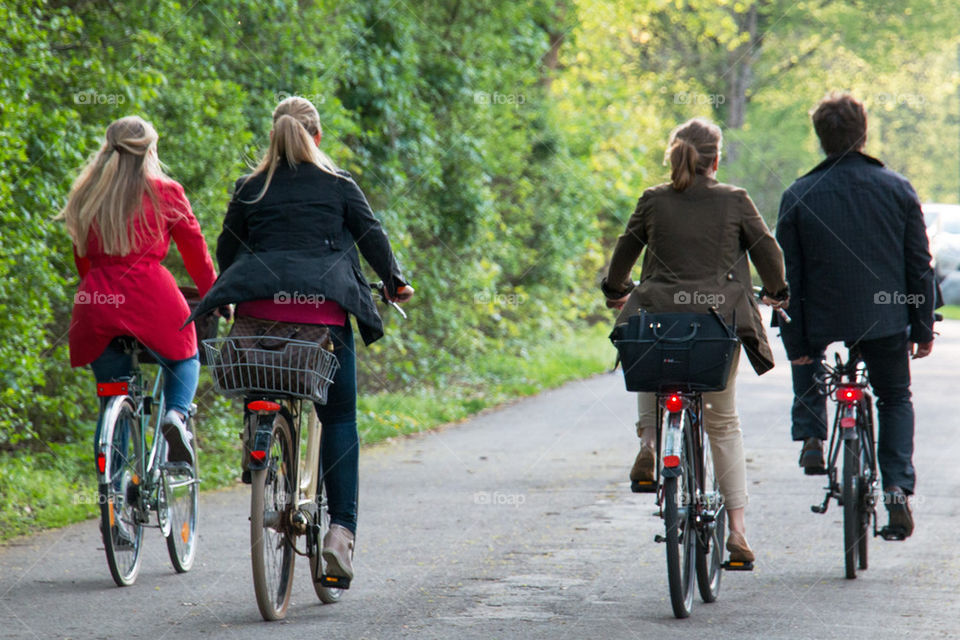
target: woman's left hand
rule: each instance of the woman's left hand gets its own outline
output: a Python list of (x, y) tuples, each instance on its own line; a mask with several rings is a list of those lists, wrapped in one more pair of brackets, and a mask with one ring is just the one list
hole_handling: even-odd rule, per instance
[(415, 291), (414, 288), (408, 285), (404, 285), (397, 288), (396, 295), (395, 297), (391, 297), (388, 293), (384, 293), (388, 301), (402, 304), (410, 300), (413, 296)]
[(629, 297), (629, 294), (617, 299), (606, 298), (606, 307), (613, 309), (621, 310), (626, 303)]

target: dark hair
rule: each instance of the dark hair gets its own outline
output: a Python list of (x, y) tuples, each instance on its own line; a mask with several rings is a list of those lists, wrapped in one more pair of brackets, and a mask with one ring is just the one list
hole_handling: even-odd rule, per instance
[(813, 125), (824, 151), (828, 156), (862, 149), (866, 141), (867, 117), (863, 104), (847, 93), (830, 93), (820, 102), (812, 114)]
[(676, 191), (682, 191), (691, 185), (696, 174), (706, 174), (712, 166), (719, 153), (723, 134), (718, 126), (702, 118), (694, 118), (680, 125), (673, 130), (668, 141), (666, 157), (671, 166), (671, 183)]

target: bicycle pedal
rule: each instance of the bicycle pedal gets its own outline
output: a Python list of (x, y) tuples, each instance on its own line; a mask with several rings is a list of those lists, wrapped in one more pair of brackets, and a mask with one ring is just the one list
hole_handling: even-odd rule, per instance
[(907, 538), (900, 529), (892, 529), (888, 526), (884, 526), (878, 533), (878, 535), (887, 541), (903, 541)]
[(734, 561), (728, 560), (721, 565), (721, 568), (728, 571), (753, 571), (754, 567), (754, 562)]
[(654, 540), (657, 543), (664, 543), (666, 542), (666, 538), (660, 534), (656, 534)]
[(324, 574), (317, 582), (326, 587), (331, 588), (344, 589), (349, 589), (351, 579), (346, 577), (328, 575)]
[(657, 493), (657, 484), (653, 481), (631, 481), (630, 489), (634, 493)]

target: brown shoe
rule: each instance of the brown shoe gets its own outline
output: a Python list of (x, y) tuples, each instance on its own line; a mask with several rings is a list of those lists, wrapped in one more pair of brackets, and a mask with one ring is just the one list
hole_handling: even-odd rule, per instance
[(631, 482), (653, 482), (655, 478), (655, 474), (656, 456), (653, 447), (643, 445), (642, 444), (629, 475)]
[(755, 559), (755, 555), (743, 535), (735, 531), (731, 530), (726, 542), (726, 548), (730, 554), (729, 559), (732, 562), (737, 562), (752, 563)]
[(884, 492), (884, 500), (889, 516), (888, 525), (881, 530), (881, 535), (887, 540), (903, 540), (912, 535), (914, 528), (914, 523), (909, 503), (909, 497), (900, 487), (892, 486)]
[(326, 566), (326, 574), (328, 575), (352, 579), (354, 575), (352, 567), (352, 560), (354, 548), (354, 534), (347, 528), (337, 524), (332, 524), (323, 541), (322, 556)]
[(805, 475), (825, 475), (827, 471), (824, 458), (823, 449), (823, 441), (817, 438), (811, 438), (806, 439), (802, 448), (799, 464), (804, 470)]

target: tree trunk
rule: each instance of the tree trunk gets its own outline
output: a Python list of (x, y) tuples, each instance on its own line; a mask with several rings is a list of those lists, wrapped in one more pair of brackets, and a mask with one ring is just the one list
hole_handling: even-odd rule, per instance
[(734, 16), (739, 28), (740, 34), (747, 36), (744, 42), (730, 53), (727, 58), (727, 65), (724, 100), (722, 104), (717, 104), (720, 117), (725, 129), (731, 133), (725, 144), (725, 154), (730, 165), (735, 165), (739, 157), (739, 149), (737, 132), (743, 127), (745, 121), (749, 90), (753, 81), (753, 65), (758, 57), (762, 39), (758, 34), (758, 3), (753, 3), (746, 12)]

